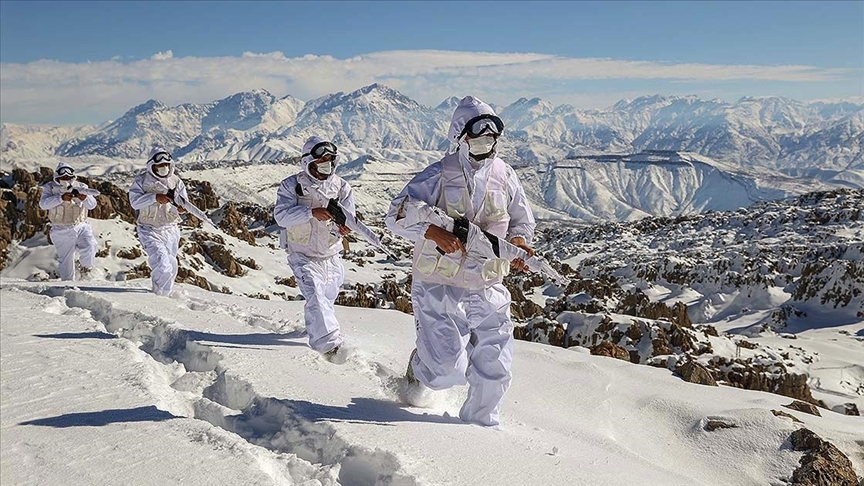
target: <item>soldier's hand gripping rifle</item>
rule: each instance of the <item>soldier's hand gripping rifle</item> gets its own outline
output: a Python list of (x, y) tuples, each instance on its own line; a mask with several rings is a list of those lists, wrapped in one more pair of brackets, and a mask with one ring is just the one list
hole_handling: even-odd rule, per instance
[(71, 185), (69, 185), (65, 193), (71, 194), (73, 197), (77, 198), (81, 194), (94, 197), (98, 196), (102, 193), (95, 189), (90, 188), (86, 187), (74, 187)]
[(170, 199), (172, 204), (179, 208), (182, 208), (200, 220), (207, 223), (217, 229), (220, 229), (203, 211), (193, 204), (188, 199), (177, 193), (174, 189), (170, 189), (158, 180), (156, 183), (165, 192), (161, 192)]
[(328, 202), (327, 211), (333, 216), (334, 220), (338, 225), (345, 226), (356, 233), (391, 258), (396, 259), (396, 256), (381, 242), (379, 237), (367, 226), (361, 222), (357, 220), (355, 216), (342, 208), (337, 199), (331, 197)]
[[(483, 259), (501, 258), (510, 261), (517, 259), (522, 259), (531, 271), (538, 272), (550, 277), (556, 284), (567, 285), (570, 281), (562, 276), (544, 259), (538, 255), (528, 257), (527, 251), (511, 243), (505, 239), (487, 232), (465, 218), (454, 219), (437, 207), (406, 197), (400, 209), (400, 215), (404, 215), (409, 224), (415, 222), (428, 222), (451, 232), (460, 239), (469, 254), (479, 255)], [(439, 253), (445, 253), (439, 248)]]

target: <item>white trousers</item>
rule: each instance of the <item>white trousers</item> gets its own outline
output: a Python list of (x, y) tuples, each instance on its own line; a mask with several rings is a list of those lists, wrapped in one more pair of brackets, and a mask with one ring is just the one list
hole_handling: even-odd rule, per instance
[(340, 327), (335, 315), (334, 303), (344, 280), (344, 268), (340, 254), (322, 259), (312, 259), (299, 253), (289, 253), (288, 262), (294, 274), (301, 292), (305, 299), (304, 315), (306, 330), (311, 348), (319, 352), (324, 353), (342, 344), (343, 338), (340, 332)]
[(93, 235), (91, 225), (85, 221), (72, 226), (52, 226), (50, 233), (52, 242), (56, 248), (58, 259), (58, 274), (62, 280), (74, 280), (75, 274), (75, 252), (78, 250), (81, 266), (87, 268), (93, 268), (95, 264), (95, 259), (98, 243)]
[(176, 224), (164, 225), (166, 226), (156, 227), (145, 225), (138, 225), (137, 229), (140, 240), (148, 256), (148, 263), (151, 269), (152, 291), (158, 295), (170, 295), (178, 270), (177, 256), (179, 249), (180, 231)]
[(469, 385), (468, 396), (460, 411), (460, 418), (464, 421), (489, 426), (498, 425), (500, 405), (510, 384), (513, 347), (512, 322), (510, 316), (511, 295), (504, 285), (498, 284), (484, 289), (470, 290), (447, 285), (427, 283), (413, 279), (412, 299), (417, 335), (417, 353), (412, 364), (415, 377), (427, 387), (437, 390), (465, 384)]

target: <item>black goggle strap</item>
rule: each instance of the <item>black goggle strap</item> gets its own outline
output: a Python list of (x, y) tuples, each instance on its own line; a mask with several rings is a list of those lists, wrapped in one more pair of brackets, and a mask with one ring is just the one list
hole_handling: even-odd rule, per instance
[(151, 160), (157, 164), (161, 163), (164, 161), (172, 162), (172, 157), (169, 153), (165, 152), (160, 152), (156, 154), (149, 160)]
[(304, 157), (308, 155), (312, 156), (313, 160), (319, 159), (328, 153), (333, 155), (335, 157), (337, 154), (337, 149), (335, 145), (330, 142), (324, 141), (326, 142), (321, 142), (312, 147), (312, 149), (307, 153), (302, 155), (301, 157)]

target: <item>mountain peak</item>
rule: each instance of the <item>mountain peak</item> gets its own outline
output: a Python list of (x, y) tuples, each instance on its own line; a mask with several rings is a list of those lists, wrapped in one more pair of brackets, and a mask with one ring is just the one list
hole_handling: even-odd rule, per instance
[(154, 110), (159, 110), (167, 108), (167, 105), (158, 100), (154, 99), (150, 99), (145, 102), (130, 109), (124, 116), (135, 116), (139, 114)]
[(455, 96), (451, 96), (440, 103), (436, 108), (436, 110), (444, 111), (448, 113), (452, 113), (452, 112), (458, 104), (461, 99)]

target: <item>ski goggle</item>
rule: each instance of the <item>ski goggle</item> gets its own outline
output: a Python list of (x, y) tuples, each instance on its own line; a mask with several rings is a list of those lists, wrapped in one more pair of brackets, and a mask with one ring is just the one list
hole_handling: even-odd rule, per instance
[(497, 136), (501, 134), (504, 128), (504, 125), (502, 121), (498, 116), (489, 114), (483, 114), (468, 120), (460, 136), (467, 134), (469, 137), (474, 138), (490, 133)]
[(62, 168), (58, 169), (56, 173), (58, 177), (73, 177), (74, 175), (74, 171), (75, 170), (70, 167), (60, 167)]
[(324, 141), (326, 142), (321, 142), (312, 147), (312, 149), (307, 153), (302, 155), (301, 157), (305, 157), (307, 155), (312, 155), (313, 160), (317, 160), (327, 155), (333, 155), (331, 160), (335, 160), (337, 153), (337, 149), (335, 145), (330, 142)]
[(157, 164), (165, 162), (165, 163), (169, 163), (172, 161), (172, 157), (169, 153), (165, 152), (160, 152), (156, 154), (149, 160), (155, 161), (153, 162)]

